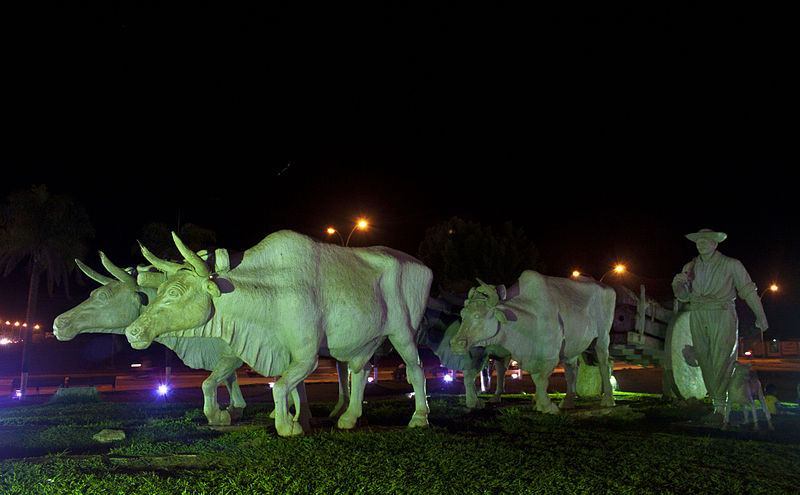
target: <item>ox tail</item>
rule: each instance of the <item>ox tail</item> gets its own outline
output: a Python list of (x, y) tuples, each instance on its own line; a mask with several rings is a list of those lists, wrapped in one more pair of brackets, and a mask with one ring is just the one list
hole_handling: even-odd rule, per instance
[(425, 312), (433, 277), (432, 271), (426, 266), (418, 262), (403, 262), (401, 268), (401, 282), (400, 291), (405, 302), (410, 326), (414, 331), (418, 330)]

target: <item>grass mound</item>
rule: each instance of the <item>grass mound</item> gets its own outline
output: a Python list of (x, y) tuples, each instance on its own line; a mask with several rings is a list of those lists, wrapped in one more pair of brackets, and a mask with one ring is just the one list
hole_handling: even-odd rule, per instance
[[(248, 405), (238, 426), (210, 429), (199, 407), (180, 403), (123, 403), (51, 404), (0, 410), (0, 493), (216, 493), (743, 493), (750, 492), (791, 493), (800, 483), (800, 416), (775, 417), (776, 431), (752, 431), (749, 426), (737, 426), (728, 431), (693, 426), (710, 409), (707, 403), (678, 407), (651, 395), (618, 394), (614, 413), (590, 413), (600, 409), (596, 402), (579, 402), (577, 412), (546, 416), (533, 410), (530, 395), (504, 396), (503, 403), (472, 412), (464, 407), (463, 395), (434, 395), (429, 399), (431, 428), (407, 429), (414, 404), (409, 398), (365, 402), (363, 418), (354, 431), (339, 431), (327, 416), (331, 404), (312, 404), (313, 433), (297, 438), (279, 438), (269, 417), (271, 403)], [(102, 445), (91, 436), (105, 428), (124, 430), (125, 440)]]

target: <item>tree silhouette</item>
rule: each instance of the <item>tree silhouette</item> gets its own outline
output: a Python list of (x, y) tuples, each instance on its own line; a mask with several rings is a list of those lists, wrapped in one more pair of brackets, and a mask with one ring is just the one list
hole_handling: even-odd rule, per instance
[(514, 282), (524, 269), (541, 269), (538, 251), (533, 243), (528, 240), (522, 228), (515, 228), (510, 221), (503, 224), (499, 234), (495, 234), (490, 227), (455, 217), (428, 229), (418, 251), (418, 258), (433, 270), (434, 276), (434, 286), (447, 292), (464, 292), (475, 285), (475, 279), (480, 278), (488, 283), (509, 285)]
[[(74, 260), (85, 256), (88, 241), (94, 234), (94, 230), (84, 209), (80, 207), (67, 195), (51, 195), (44, 184), (11, 193), (0, 211), (0, 268), (6, 277), (21, 264), (25, 264), (29, 275), (26, 321), (34, 321), (37, 305), (41, 277), (45, 275), (48, 293), (52, 294), (54, 287), (63, 283), (68, 295), (69, 277), (75, 266)], [(27, 353), (32, 329), (28, 325), (24, 330), (22, 370), (24, 377), (28, 370)]]

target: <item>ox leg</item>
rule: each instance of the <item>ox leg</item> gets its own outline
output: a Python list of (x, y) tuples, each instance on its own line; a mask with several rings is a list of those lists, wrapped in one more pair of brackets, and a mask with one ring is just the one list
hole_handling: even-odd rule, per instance
[(228, 390), (230, 399), (230, 404), (227, 409), (231, 415), (232, 421), (236, 421), (241, 418), (243, 410), (246, 404), (239, 386), (237, 377), (235, 371), (225, 379), (225, 385)]
[[(774, 428), (771, 419), (771, 414), (768, 408), (763, 391), (759, 382), (758, 388), (758, 392), (759, 400), (761, 407), (764, 412), (767, 424), (769, 430), (774, 430)], [(755, 418), (755, 409), (754, 411), (754, 420)]]
[(749, 409), (750, 409), (748, 417), (748, 413), (747, 406), (743, 406), (744, 412), (744, 417), (746, 423), (749, 416), (752, 417), (753, 429), (757, 431), (759, 430), (758, 420), (757, 413), (754, 400), (750, 396), (750, 400)]
[(549, 384), (549, 379), (559, 360), (553, 360), (542, 364), (534, 370), (528, 370), (535, 385), (535, 389), (534, 405), (536, 410), (545, 413), (553, 414), (558, 413), (559, 409), (551, 400), (547, 392), (547, 388)]
[(465, 399), (466, 407), (470, 409), (481, 409), (485, 407), (484, 401), (477, 397), (477, 392), (475, 384), (477, 377), (481, 370), (479, 369), (470, 368), (462, 370), (465, 390)]
[(202, 388), (204, 399), (203, 411), (210, 425), (230, 425), (231, 421), (230, 412), (220, 409), (217, 400), (217, 387), (230, 376), (231, 372), (235, 373), (236, 366), (231, 370), (232, 362), (223, 358), (218, 362), (217, 366), (203, 383)]
[(729, 426), (729, 420), (730, 412), (732, 408), (732, 404), (730, 401), (726, 401), (725, 405), (723, 407), (722, 415), (723, 419), (722, 420), (722, 429), (727, 429)]
[[(233, 421), (238, 420), (241, 416), (246, 403), (238, 383), (238, 379), (236, 371), (243, 363), (239, 358), (231, 358), (231, 363), (230, 365), (234, 370), (226, 377), (224, 382), (229, 393), (230, 403), (228, 410)], [(221, 359), (228, 359), (227, 356)]]
[(494, 394), (490, 400), (490, 402), (497, 403), (501, 402), (501, 396), (505, 390), (505, 376), (511, 360), (510, 356), (498, 359), (495, 359), (495, 366), (497, 374), (497, 382)]
[[(288, 398), (290, 393), (299, 386), (303, 386), (303, 380), (313, 372), (319, 362), (315, 353), (314, 355), (305, 357), (293, 356), (291, 361), (279, 380), (276, 381), (273, 387), (273, 399), (275, 406), (275, 426), (279, 436), (294, 436), (304, 434), (302, 422), (296, 421), (289, 415), (288, 406)], [(302, 410), (303, 397), (300, 397)], [(304, 394), (304, 388), (298, 393)]]
[(337, 422), (337, 427), (341, 429), (352, 429), (356, 424), (358, 419), (362, 414), (362, 406), (364, 394), (368, 378), (372, 368), (368, 361), (360, 368), (356, 370), (350, 370), (350, 392), (349, 403), (345, 411), (339, 418)]
[(598, 363), (601, 378), (602, 388), (601, 407), (613, 407), (615, 404), (613, 393), (613, 387), (611, 383), (611, 375), (613, 368), (613, 360), (609, 360), (609, 343), (608, 339), (602, 339), (598, 338), (595, 347), (595, 351)]
[[(296, 388), (291, 391), (292, 404), (295, 412), (293, 418), (294, 421), (298, 421), (300, 417), (301, 413), (301, 407), (308, 407), (305, 399), (302, 399), (301, 398), (301, 392), (303, 397), (305, 398), (305, 388), (303, 383)], [(273, 409), (270, 414), (269, 417), (274, 420), (275, 418), (275, 409)], [(287, 401), (287, 410), (291, 409)], [(308, 417), (310, 417), (310, 409), (309, 411)], [(299, 393), (298, 390), (301, 390)]]
[(339, 398), (333, 409), (329, 415), (330, 418), (334, 418), (342, 414), (344, 408), (348, 406), (350, 399), (349, 372), (347, 363), (337, 360), (336, 363), (339, 386)]
[(428, 420), (429, 409), (426, 394), (426, 379), (420, 361), (418, 351), (409, 328), (404, 331), (397, 332), (389, 336), (389, 340), (404, 362), (406, 366), (407, 380), (411, 384), (414, 391), (415, 407), (415, 411), (408, 426), (411, 427), (424, 427), (429, 425)]
[[(566, 393), (564, 398), (559, 405), (559, 409), (572, 409), (575, 407), (574, 403), (574, 399), (576, 395), (577, 374), (578, 358), (574, 358), (563, 361), (566, 383)], [(538, 392), (538, 384), (537, 386), (537, 394)]]

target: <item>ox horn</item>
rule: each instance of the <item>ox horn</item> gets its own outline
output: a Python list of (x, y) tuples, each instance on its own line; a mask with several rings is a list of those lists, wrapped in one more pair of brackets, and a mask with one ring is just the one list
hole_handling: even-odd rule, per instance
[(196, 253), (187, 247), (181, 240), (173, 230), (172, 236), (177, 248), (186, 261), (193, 267), (198, 275), (202, 277), (207, 277), (212, 273), (203, 259)]
[(484, 282), (480, 279), (476, 278), (480, 285), (481, 286), (477, 288), (477, 292), (485, 295), (488, 299), (487, 305), (490, 307), (496, 306), (500, 299), (500, 298), (495, 286), (490, 285)]
[(75, 261), (80, 270), (85, 274), (91, 279), (94, 280), (102, 285), (106, 285), (114, 280), (107, 276), (101, 274), (95, 271), (85, 264), (78, 259), (75, 259)]
[(116, 265), (112, 263), (102, 251), (98, 252), (100, 253), (101, 262), (108, 272), (112, 275), (118, 280), (124, 283), (129, 284), (135, 284), (135, 278), (129, 273), (125, 270), (116, 266)]
[(160, 259), (147, 249), (140, 241), (139, 245), (143, 255), (156, 269), (168, 274), (171, 274), (175, 272), (180, 269), (184, 265), (177, 263), (171, 262)]

